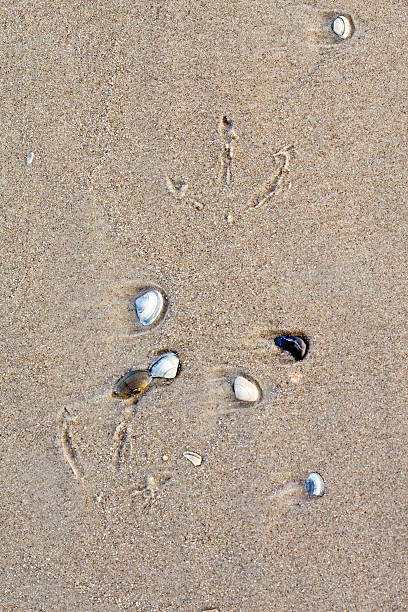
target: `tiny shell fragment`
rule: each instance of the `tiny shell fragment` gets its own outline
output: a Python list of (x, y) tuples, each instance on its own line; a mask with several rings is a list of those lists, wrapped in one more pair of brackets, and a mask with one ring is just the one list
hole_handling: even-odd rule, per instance
[(31, 164), (34, 158), (34, 152), (31, 152), (27, 154), (26, 159), (26, 164), (29, 165)]
[(202, 461), (202, 456), (195, 452), (191, 451), (187, 451), (183, 452), (183, 457), (184, 457), (191, 462), (194, 466), (198, 466), (201, 465)]

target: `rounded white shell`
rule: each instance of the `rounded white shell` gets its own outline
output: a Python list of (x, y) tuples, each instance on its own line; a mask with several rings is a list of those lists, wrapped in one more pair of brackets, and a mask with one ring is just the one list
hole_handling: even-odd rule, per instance
[(306, 492), (311, 495), (316, 496), (322, 496), (325, 491), (325, 485), (324, 481), (322, 477), (319, 473), (313, 472), (308, 475), (305, 481)]
[(237, 376), (234, 381), (233, 386), (235, 396), (238, 400), (242, 401), (251, 402), (257, 402), (260, 398), (260, 390), (256, 384), (241, 376)]
[(179, 366), (179, 358), (175, 353), (171, 352), (167, 352), (158, 356), (150, 365), (148, 371), (149, 375), (154, 378), (166, 378), (168, 379), (175, 378), (177, 374)]
[(135, 307), (138, 319), (142, 325), (150, 325), (156, 321), (163, 311), (164, 303), (164, 298), (160, 291), (153, 289), (149, 289), (138, 296), (135, 300)]
[(342, 15), (338, 15), (333, 21), (331, 26), (334, 33), (342, 39), (346, 39), (350, 37), (353, 31), (353, 27), (351, 19), (349, 17)]

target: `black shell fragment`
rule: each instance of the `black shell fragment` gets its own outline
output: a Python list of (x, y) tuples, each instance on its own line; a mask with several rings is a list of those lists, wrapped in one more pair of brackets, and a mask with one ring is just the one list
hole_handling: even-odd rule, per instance
[(114, 397), (123, 398), (138, 398), (146, 389), (152, 380), (147, 371), (139, 370), (130, 370), (125, 375), (120, 378), (114, 386), (112, 393)]
[(275, 344), (285, 351), (289, 352), (296, 361), (300, 361), (304, 358), (306, 354), (308, 349), (308, 345), (306, 341), (302, 338), (298, 336), (286, 335), (282, 335), (274, 339)]

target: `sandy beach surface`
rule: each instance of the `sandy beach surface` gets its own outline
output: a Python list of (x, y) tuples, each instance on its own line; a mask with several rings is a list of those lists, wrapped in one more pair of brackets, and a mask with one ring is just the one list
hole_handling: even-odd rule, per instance
[[(407, 14), (405, 1), (348, 0), (342, 5), (312, 0), (165, 1), (6, 2), (2, 12), (1, 129), (1, 488), (0, 609), (6, 611), (140, 610), (144, 612), (406, 611), (407, 325)], [(155, 380), (134, 408), (112, 396), (112, 386), (130, 367), (145, 368), (163, 350), (177, 351), (182, 369), (174, 381)], [(168, 303), (165, 315), (157, 325), (140, 327), (131, 306), (135, 295), (146, 286), (162, 290)], [(281, 332), (303, 335), (310, 342), (306, 359), (296, 362), (273, 343)], [(254, 404), (237, 402), (231, 384), (239, 373), (256, 380), (263, 398)], [(352, 17), (355, 31), (347, 41), (335, 36), (329, 26), (336, 13)], [(320, 472), (327, 488), (324, 497), (306, 496), (303, 482), (309, 472)], [(196, 467), (182, 455), (186, 451), (198, 452), (203, 462)]]

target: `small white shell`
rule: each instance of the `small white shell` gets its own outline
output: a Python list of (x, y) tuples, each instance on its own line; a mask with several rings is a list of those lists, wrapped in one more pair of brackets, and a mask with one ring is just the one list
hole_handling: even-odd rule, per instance
[(149, 375), (154, 378), (166, 378), (168, 379), (175, 378), (178, 372), (179, 364), (180, 362), (178, 357), (175, 353), (171, 352), (167, 352), (158, 356), (150, 365), (148, 369)]
[(319, 473), (313, 472), (308, 475), (305, 481), (306, 492), (311, 495), (316, 496), (320, 496), (324, 495), (325, 489), (325, 485), (324, 481), (322, 477)]
[(162, 293), (155, 289), (149, 289), (139, 295), (135, 300), (135, 308), (139, 320), (142, 325), (150, 325), (154, 323), (162, 313), (164, 305), (164, 299)]
[(343, 39), (347, 39), (352, 35), (353, 31), (353, 24), (351, 18), (343, 15), (338, 15), (333, 19), (331, 26), (333, 32), (338, 36)]
[(197, 466), (201, 465), (202, 461), (202, 456), (195, 452), (191, 451), (186, 451), (184, 452), (183, 453), (183, 457), (190, 461), (194, 466)]
[(251, 402), (257, 402), (260, 398), (260, 390), (256, 384), (241, 376), (237, 376), (234, 381), (233, 386), (235, 396), (238, 400), (242, 401)]
[(26, 164), (29, 165), (31, 164), (34, 158), (34, 152), (31, 152), (27, 154), (26, 159)]

